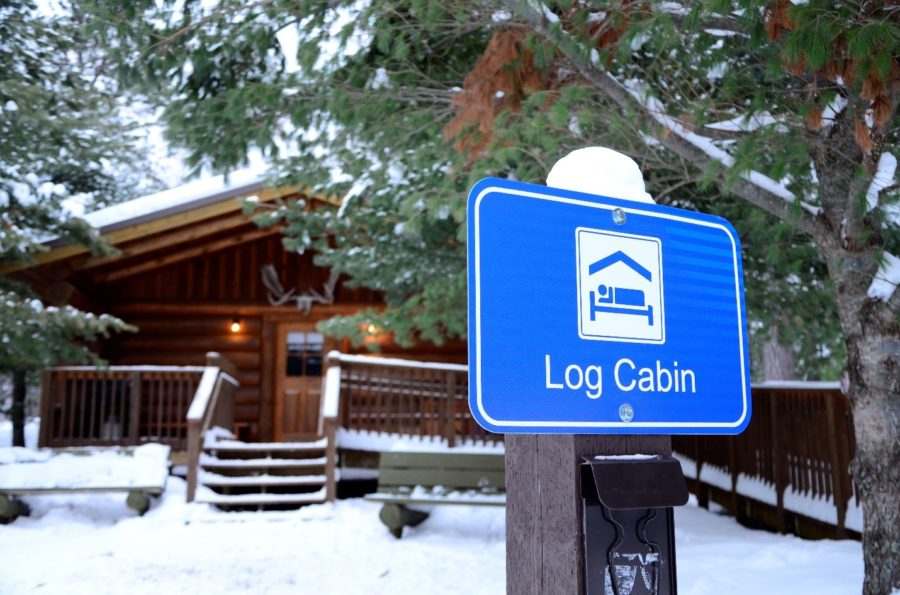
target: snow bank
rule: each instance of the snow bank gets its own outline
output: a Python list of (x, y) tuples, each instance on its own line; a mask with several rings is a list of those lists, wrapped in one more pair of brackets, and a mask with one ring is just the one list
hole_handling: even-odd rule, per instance
[[(222, 513), (206, 505), (184, 503), (184, 481), (171, 477), (166, 495), (142, 518), (123, 506), (124, 496), (54, 497), (52, 506), (38, 498), (27, 499), (36, 512), (0, 529), (0, 551), (4, 551), (4, 571), (0, 576), (0, 593), (27, 593), (157, 594), (170, 592), (323, 594), (376, 593), (398, 595), (501, 594), (505, 592), (505, 509), (498, 507), (439, 506), (423, 525), (407, 529), (402, 540), (393, 539), (378, 519), (379, 504), (355, 499), (279, 513)], [(677, 566), (679, 594), (792, 595), (799, 593), (841, 595), (860, 591), (863, 575), (861, 545), (853, 541), (811, 541), (742, 528), (730, 519), (690, 505), (676, 509)]]
[[(208, 505), (185, 502), (185, 482), (171, 476), (165, 493), (142, 518), (125, 506), (125, 494), (58, 495), (25, 497), (33, 512), (0, 529), (0, 549), (4, 556), (0, 593), (103, 594), (214, 593), (334, 594), (361, 593), (403, 595), (498, 594), (505, 593), (505, 509), (498, 507), (438, 506), (423, 525), (407, 529), (402, 540), (394, 539), (378, 519), (379, 504), (356, 499), (306, 507), (298, 511), (267, 513), (224, 513)], [(862, 548), (856, 541), (811, 541), (742, 528), (732, 519), (699, 508), (694, 503), (675, 509), (678, 584), (681, 595), (747, 595), (846, 594), (860, 591), (863, 578)], [(9, 423), (0, 425), (0, 439), (8, 439)]]

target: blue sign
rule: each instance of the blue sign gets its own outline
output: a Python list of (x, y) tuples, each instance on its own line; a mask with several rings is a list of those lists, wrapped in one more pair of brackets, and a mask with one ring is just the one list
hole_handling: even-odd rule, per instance
[(470, 408), (478, 423), (492, 432), (508, 433), (738, 434), (747, 426), (751, 413), (749, 356), (739, 238), (731, 225), (722, 218), (678, 209), (490, 178), (480, 181), (470, 192), (468, 207), (468, 245)]

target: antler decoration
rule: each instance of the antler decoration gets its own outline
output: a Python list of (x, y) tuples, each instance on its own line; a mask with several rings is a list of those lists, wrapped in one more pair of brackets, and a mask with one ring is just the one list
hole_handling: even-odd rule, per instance
[(291, 298), (295, 291), (294, 288), (286, 292), (281, 284), (279, 277), (274, 265), (270, 264), (265, 264), (260, 269), (263, 284), (268, 290), (268, 300), (271, 305), (276, 306), (284, 304)]
[(299, 295), (294, 295), (295, 289), (285, 291), (280, 281), (278, 274), (273, 264), (268, 264), (261, 267), (261, 274), (263, 283), (268, 290), (268, 300), (271, 305), (276, 306), (282, 305), (292, 299), (296, 302), (297, 307), (305, 314), (309, 313), (313, 305), (317, 303), (326, 304), (334, 304), (334, 291), (341, 273), (332, 270), (328, 280), (323, 286), (324, 294), (314, 290), (310, 290)]

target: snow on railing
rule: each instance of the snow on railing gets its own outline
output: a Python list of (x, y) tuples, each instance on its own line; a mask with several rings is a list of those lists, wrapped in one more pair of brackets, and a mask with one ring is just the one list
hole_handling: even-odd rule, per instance
[(240, 385), (235, 378), (236, 372), (234, 365), (218, 353), (211, 352), (207, 354), (207, 366), (204, 371), (187, 414), (187, 487), (186, 500), (191, 503), (194, 499), (198, 480), (199, 462), (205, 433), (215, 427), (228, 428), (233, 427), (233, 400), (234, 390)]

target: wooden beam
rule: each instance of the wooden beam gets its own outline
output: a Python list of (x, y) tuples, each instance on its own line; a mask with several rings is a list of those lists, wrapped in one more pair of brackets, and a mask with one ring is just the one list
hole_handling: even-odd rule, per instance
[(254, 229), (239, 233), (212, 243), (199, 246), (191, 249), (179, 251), (168, 255), (139, 263), (125, 266), (108, 272), (96, 275), (93, 280), (97, 283), (106, 283), (129, 277), (196, 257), (208, 254), (240, 244), (253, 241), (266, 236), (280, 233), (280, 228), (274, 227), (265, 229)]
[(272, 320), (308, 320), (313, 322), (339, 315), (347, 315), (355, 313), (364, 308), (375, 307), (379, 305), (370, 303), (320, 304), (314, 305), (309, 315), (305, 315), (293, 305), (272, 306), (267, 304), (241, 303), (224, 304), (216, 303), (169, 303), (139, 302), (137, 303), (110, 306), (111, 313), (121, 317), (131, 314), (170, 314), (201, 315), (214, 314), (226, 316), (253, 316), (266, 314), (272, 316)]
[(240, 213), (229, 217), (222, 218), (194, 225), (183, 226), (170, 233), (159, 235), (121, 247), (120, 255), (103, 257), (91, 257), (81, 264), (75, 267), (76, 270), (87, 270), (106, 265), (113, 264), (126, 259), (133, 258), (180, 244), (195, 241), (204, 237), (243, 226), (252, 224), (251, 218)]

